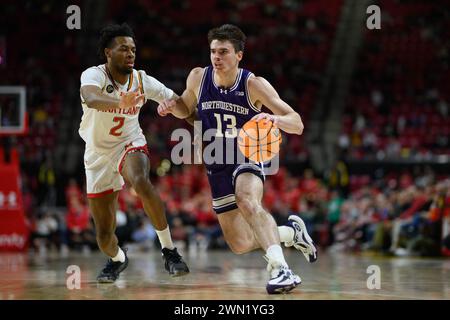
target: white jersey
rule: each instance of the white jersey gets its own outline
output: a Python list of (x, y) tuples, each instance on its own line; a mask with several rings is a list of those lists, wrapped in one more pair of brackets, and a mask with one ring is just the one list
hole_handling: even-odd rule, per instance
[[(87, 148), (92, 149), (101, 154), (107, 154), (113, 149), (122, 147), (129, 142), (143, 137), (142, 130), (140, 127), (138, 119), (141, 106), (128, 109), (113, 108), (101, 111), (88, 107), (84, 101), (83, 96), (81, 98), (83, 113), (79, 130), (79, 134), (86, 143)], [(145, 98), (160, 102), (165, 99), (170, 99), (173, 95), (173, 91), (151, 76), (146, 75), (145, 71), (133, 69), (126, 84), (122, 85), (112, 80), (108, 74), (104, 64), (98, 66), (89, 68), (82, 73), (81, 78), (81, 87), (88, 85), (93, 85), (101, 88), (103, 93), (112, 97), (119, 98), (121, 93), (138, 89), (145, 94)]]

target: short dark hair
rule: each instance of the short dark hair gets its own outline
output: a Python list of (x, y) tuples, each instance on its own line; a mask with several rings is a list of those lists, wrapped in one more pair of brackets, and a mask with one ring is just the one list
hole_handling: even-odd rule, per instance
[(234, 25), (229, 24), (225, 24), (219, 27), (211, 29), (208, 33), (208, 42), (210, 45), (213, 40), (225, 41), (227, 40), (232, 43), (234, 47), (236, 52), (240, 51), (244, 51), (246, 38), (245, 34), (243, 33), (241, 29)]
[(105, 58), (104, 51), (105, 48), (110, 48), (111, 45), (114, 38), (119, 36), (130, 37), (136, 42), (134, 33), (130, 26), (126, 23), (122, 23), (121, 25), (117, 24), (111, 24), (104, 27), (100, 32), (100, 37), (98, 51), (99, 56), (103, 59)]

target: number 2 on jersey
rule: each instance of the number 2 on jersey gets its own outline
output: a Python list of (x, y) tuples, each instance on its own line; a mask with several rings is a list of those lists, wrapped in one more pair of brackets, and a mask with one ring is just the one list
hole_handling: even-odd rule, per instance
[[(225, 137), (228, 138), (235, 138), (237, 135), (236, 122), (236, 118), (234, 115), (224, 114), (223, 117), (223, 121), (226, 122), (230, 122), (229, 124), (227, 123), (227, 127), (225, 133)], [(217, 113), (213, 113), (217, 121), (217, 126), (216, 137), (223, 137), (222, 128), (222, 123), (221, 114)]]
[(113, 120), (113, 122), (117, 122), (118, 124), (110, 129), (109, 135), (117, 136), (117, 137), (122, 135), (122, 131), (119, 130), (124, 126), (125, 117), (114, 117)]

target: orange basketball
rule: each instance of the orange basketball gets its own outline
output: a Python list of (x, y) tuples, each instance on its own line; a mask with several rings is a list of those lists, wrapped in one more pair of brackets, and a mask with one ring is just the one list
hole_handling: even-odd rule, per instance
[(250, 120), (243, 126), (239, 133), (238, 140), (238, 145), (240, 150), (245, 157), (255, 162), (265, 162), (270, 160), (279, 153), (282, 137), (279, 128), (270, 121), (264, 122), (264, 120), (257, 121), (253, 120)]

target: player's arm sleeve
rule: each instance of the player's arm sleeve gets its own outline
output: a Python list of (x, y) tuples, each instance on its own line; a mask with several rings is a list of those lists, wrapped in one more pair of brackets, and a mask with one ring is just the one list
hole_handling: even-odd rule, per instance
[(150, 99), (159, 103), (164, 100), (168, 99), (172, 99), (174, 96), (174, 92), (159, 81), (152, 77), (147, 75), (143, 72), (143, 88), (146, 99)]
[(96, 86), (102, 89), (104, 85), (106, 80), (106, 76), (102, 70), (101, 70), (97, 67), (91, 67), (84, 71), (81, 75), (81, 80), (80, 78), (81, 83), (80, 87), (82, 87), (88, 85), (92, 85)]
[(90, 108), (101, 110), (105, 110), (119, 107), (119, 98), (109, 96), (105, 93), (103, 93), (103, 89), (106, 84), (106, 75), (104, 71), (97, 67), (92, 67), (83, 72), (81, 76), (81, 83), (80, 92), (82, 103), (87, 105)]

